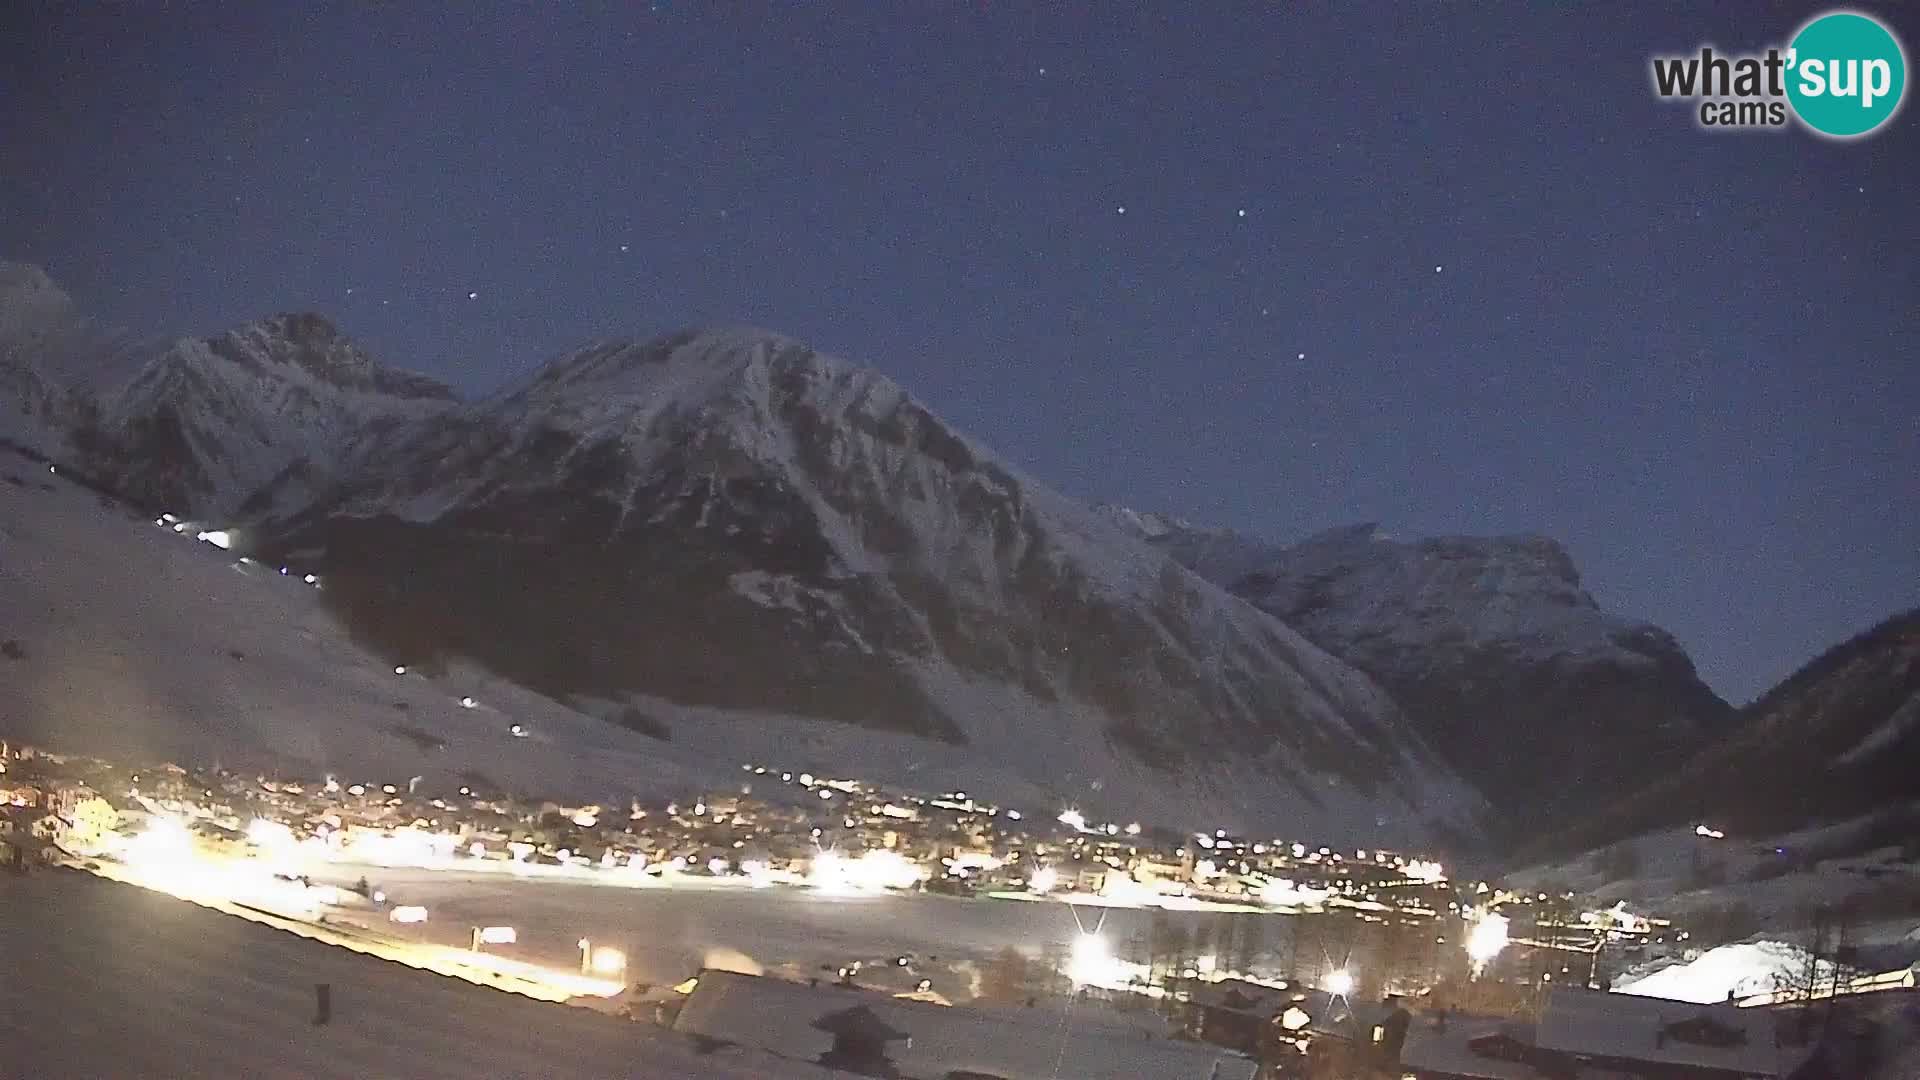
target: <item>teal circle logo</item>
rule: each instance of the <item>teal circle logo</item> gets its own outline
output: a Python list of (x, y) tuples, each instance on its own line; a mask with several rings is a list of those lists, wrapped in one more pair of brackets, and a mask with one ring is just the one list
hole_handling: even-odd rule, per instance
[(1883, 24), (1867, 16), (1851, 12), (1835, 12), (1815, 18), (1801, 29), (1789, 46), (1787, 96), (1800, 120), (1815, 131), (1833, 138), (1851, 138), (1871, 133), (1892, 118), (1901, 104), (1906, 84), (1906, 60), (1900, 44)]

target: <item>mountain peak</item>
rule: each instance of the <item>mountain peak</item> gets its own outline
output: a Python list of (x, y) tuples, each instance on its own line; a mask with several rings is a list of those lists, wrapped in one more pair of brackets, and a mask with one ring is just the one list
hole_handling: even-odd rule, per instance
[(28, 336), (64, 331), (74, 318), (74, 303), (41, 267), (29, 263), (0, 261), (0, 348)]
[(128, 390), (138, 395), (141, 385), (183, 376), (199, 380), (216, 368), (249, 380), (311, 382), (343, 391), (408, 399), (454, 400), (456, 395), (444, 384), (421, 375), (383, 365), (370, 356), (327, 317), (310, 311), (276, 314), (205, 339), (183, 339), (156, 360)]
[(528, 389), (555, 391), (583, 387), (626, 389), (648, 386), (662, 380), (679, 383), (737, 373), (751, 367), (775, 362), (840, 363), (826, 358), (795, 338), (772, 331), (750, 326), (719, 326), (687, 329), (649, 340), (605, 339), (556, 356), (540, 367)]
[[(1170, 530), (1148, 540), (1196, 572), (1294, 627), (1318, 645), (1380, 681), (1436, 747), (1499, 804), (1545, 814), (1569, 812), (1581, 798), (1630, 781), (1663, 752), (1689, 750), (1726, 721), (1731, 709), (1700, 682), (1691, 662), (1670, 635), (1656, 627), (1608, 614), (1584, 589), (1570, 553), (1557, 540), (1538, 534), (1394, 539), (1372, 522), (1329, 529), (1288, 547), (1217, 532)], [(1571, 736), (1596, 743), (1625, 739), (1643, 752), (1616, 762), (1571, 764), (1563, 776), (1537, 767)]]

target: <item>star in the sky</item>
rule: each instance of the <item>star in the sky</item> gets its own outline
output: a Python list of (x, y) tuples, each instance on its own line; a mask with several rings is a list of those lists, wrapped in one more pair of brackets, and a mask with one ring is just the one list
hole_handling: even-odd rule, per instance
[(1433, 269), (1436, 274), (1441, 273), (1443, 269), (1443, 265), (1436, 264)]
[(1116, 214), (1123, 216), (1127, 213), (1127, 208), (1123, 205), (1116, 207)]
[(468, 300), (477, 300), (478, 295), (478, 291), (470, 291), (467, 295)]

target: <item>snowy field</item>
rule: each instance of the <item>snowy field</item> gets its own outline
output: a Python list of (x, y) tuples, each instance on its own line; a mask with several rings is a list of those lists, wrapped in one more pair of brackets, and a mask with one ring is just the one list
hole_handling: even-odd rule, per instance
[[(827, 1071), (742, 1050), (700, 1051), (691, 1041), (659, 1028), (483, 988), (313, 942), (169, 897), (74, 872), (42, 871), (27, 877), (0, 877), (0, 1079), (45, 1080), (202, 1076), (263, 1078), (404, 1076), (429, 1080), (440, 1078), (698, 1077), (739, 1080), (831, 1077)], [(332, 1021), (315, 1026), (315, 982), (332, 985)]]
[[(908, 894), (836, 896), (799, 888), (754, 889), (689, 885), (623, 889), (555, 879), (521, 880), (496, 875), (429, 870), (335, 867), (314, 870), (314, 879), (347, 886), (362, 874), (386, 893), (389, 903), (426, 906), (429, 922), (389, 930), (440, 944), (464, 944), (474, 926), (511, 925), (519, 930), (519, 942), (501, 951), (535, 962), (562, 967), (579, 962), (578, 939), (626, 950), (632, 980), (659, 984), (679, 981), (706, 965), (751, 972), (764, 970), (797, 978), (825, 976), (853, 959), (880, 968), (906, 954), (915, 957), (911, 972), (872, 973), (872, 979), (896, 979), (908, 989), (917, 978), (933, 979), (935, 989), (952, 996), (971, 996), (980, 965), (1008, 945), (1034, 956), (1051, 944), (1069, 945), (1081, 930), (1096, 928), (1118, 949), (1133, 935), (1146, 935), (1150, 912)], [(1280, 949), (1293, 928), (1294, 916), (1270, 915), (1261, 918), (1268, 948)], [(1169, 918), (1190, 928), (1218, 916), (1171, 912)]]
[(1633, 909), (1683, 921), (1738, 905), (1758, 926), (1779, 930), (1800, 926), (1808, 909), (1856, 896), (1904, 892), (1916, 898), (1916, 914), (1873, 929), (1876, 941), (1890, 933), (1896, 939), (1920, 923), (1920, 866), (1901, 857), (1897, 847), (1853, 851), (1832, 857), (1814, 858), (1819, 852), (1850, 849), (1847, 838), (1859, 828), (1854, 822), (1770, 837), (1702, 836), (1693, 828), (1675, 828), (1625, 841), (1626, 858), (1593, 852), (1563, 863), (1531, 868), (1505, 876), (1508, 886), (1522, 890), (1567, 888), (1603, 907), (1625, 900)]

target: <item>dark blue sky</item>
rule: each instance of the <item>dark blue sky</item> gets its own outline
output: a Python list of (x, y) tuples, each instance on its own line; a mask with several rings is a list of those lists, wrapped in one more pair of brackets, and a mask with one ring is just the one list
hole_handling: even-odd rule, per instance
[[(1850, 145), (1789, 133), (1709, 134), (1649, 90), (1649, 54), (1781, 44), (1817, 6), (1672, 5), (1044, 5), (492, 6), (429, 15), (408, 4), (291, 13), (292, 5), (8, 5), (0, 35), (0, 255), (40, 262), (91, 310), (134, 329), (205, 333), (284, 308), (326, 311), (383, 358), (481, 391), (595, 335), (647, 335), (706, 321), (765, 324), (884, 370), (968, 431), (1065, 491), (1291, 540), (1330, 525), (1375, 519), (1397, 533), (1543, 531), (1567, 542), (1601, 602), (1675, 631), (1718, 690), (1742, 701), (1824, 648), (1920, 597), (1920, 113), (1910, 103), (1888, 131)], [(1920, 54), (1920, 18), (1892, 12), (1910, 55)]]

